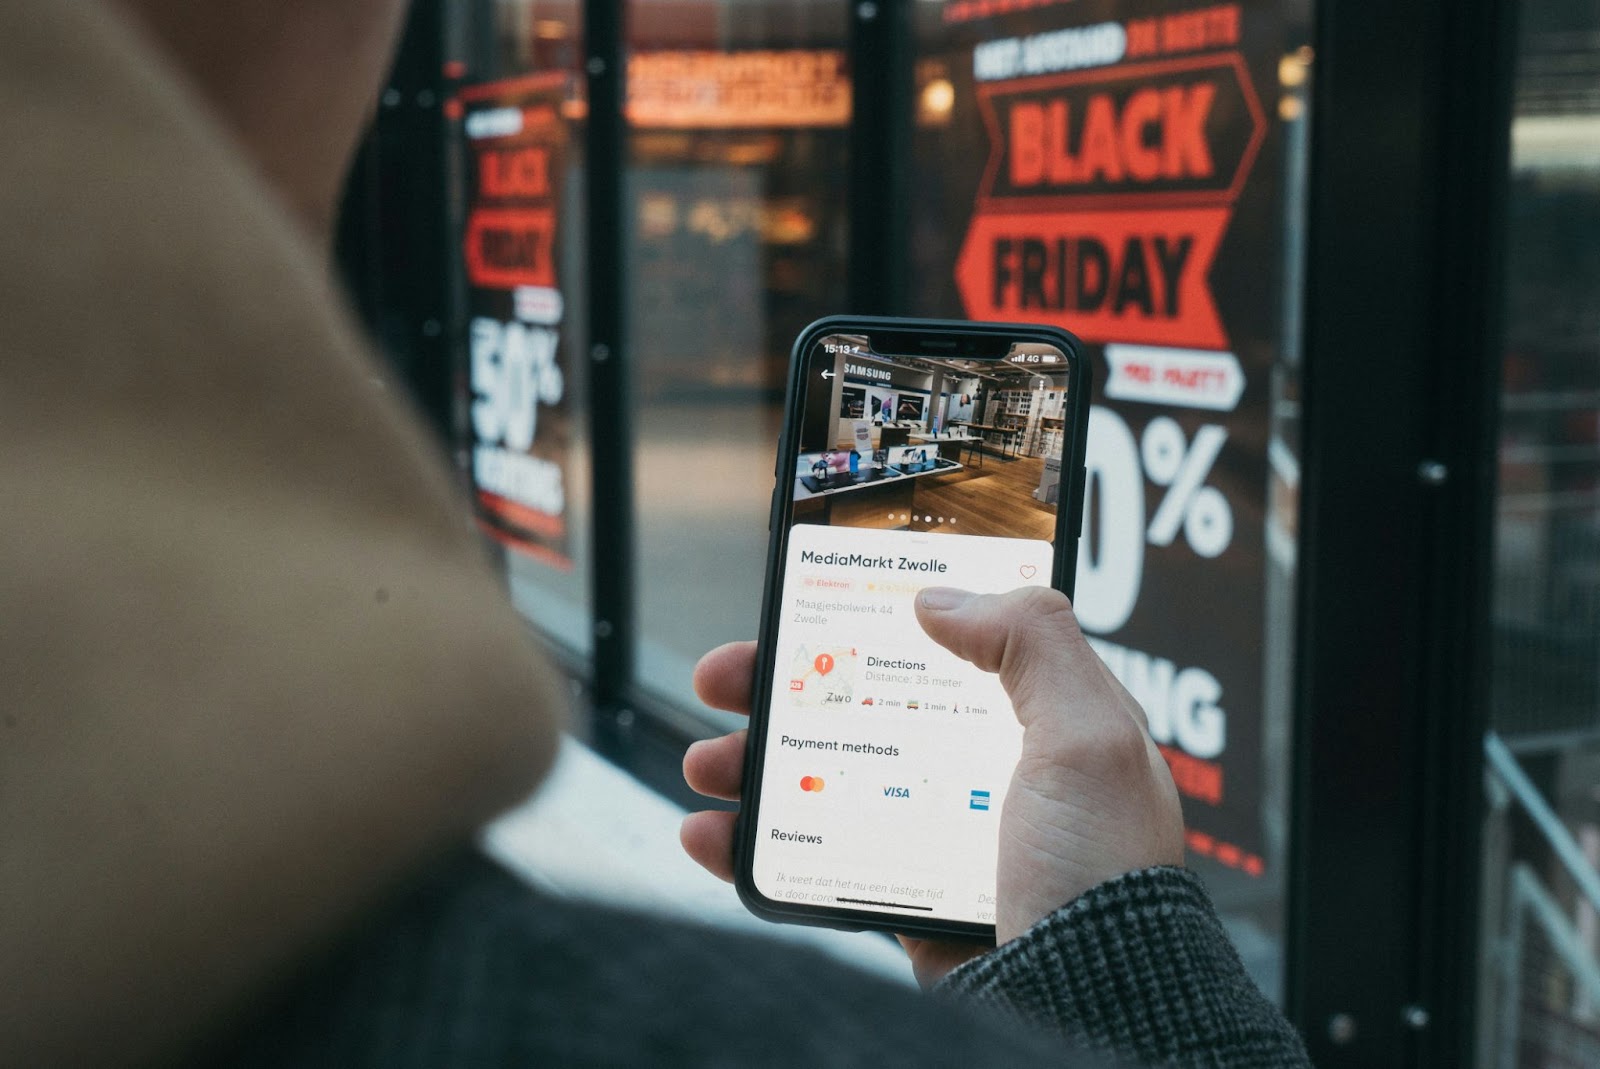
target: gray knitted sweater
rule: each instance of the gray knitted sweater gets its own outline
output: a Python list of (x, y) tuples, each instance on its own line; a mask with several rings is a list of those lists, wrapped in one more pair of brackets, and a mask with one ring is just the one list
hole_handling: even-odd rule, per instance
[(1189, 1067), (1309, 1067), (1294, 1030), (1249, 980), (1196, 877), (1178, 868), (1155, 868), (1107, 882), (1057, 911), (1018, 939), (954, 971), (931, 998), (855, 972), (817, 953), (752, 938), (540, 896), (478, 854), (456, 855), (376, 915), (248, 1022), (216, 1040), (195, 1065), (417, 1069), (518, 1066), (980, 1066), (1149, 1064)]

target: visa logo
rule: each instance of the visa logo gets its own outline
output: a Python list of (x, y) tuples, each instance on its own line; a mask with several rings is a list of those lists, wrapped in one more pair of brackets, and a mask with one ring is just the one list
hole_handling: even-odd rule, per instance
[(908, 788), (892, 786), (885, 786), (883, 792), (885, 797), (906, 798), (910, 798), (910, 792)]

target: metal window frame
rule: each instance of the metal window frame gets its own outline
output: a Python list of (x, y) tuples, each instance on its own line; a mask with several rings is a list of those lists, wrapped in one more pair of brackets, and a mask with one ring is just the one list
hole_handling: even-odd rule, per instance
[[(616, 726), (621, 706), (627, 702), (633, 679), (635, 639), (633, 441), (631, 430), (631, 355), (625, 288), (625, 170), (626, 166), (625, 95), (625, 0), (585, 0), (583, 7), (588, 102), (586, 145), (589, 341), (589, 426), (591, 430), (591, 586), (594, 646), (592, 683), (597, 714), (596, 734)], [(593, 428), (606, 428), (605, 434), (593, 434)]]
[(334, 258), (355, 311), (408, 386), (425, 420), (448, 447), (453, 433), (451, 347), (446, 333), (453, 273), (447, 204), (447, 172), (442, 113), (446, 87), (443, 75), (444, 0), (414, 0), (391, 72), (377, 103), (373, 122), (349, 173), (335, 238)]
[[(704, 732), (700, 721), (640, 685), (634, 674), (637, 627), (634, 544), (629, 336), (625, 318), (626, 240), (624, 175), (627, 161), (625, 116), (626, 0), (584, 0), (590, 100), (588, 139), (590, 219), (586, 221), (590, 255), (591, 363), (590, 427), (609, 427), (603, 451), (599, 438), (591, 443), (593, 516), (592, 577), (595, 653), (587, 683), (593, 698), (589, 741), (603, 756), (634, 772), (659, 792), (697, 806), (708, 804), (687, 790), (679, 771), (683, 750)], [(847, 313), (892, 314), (902, 309), (907, 273), (900, 251), (907, 242), (911, 79), (911, 0), (881, 0), (867, 5), (838, 0), (849, 8), (853, 108), (850, 135), (851, 219)]]
[[(1500, 279), (1514, 50), (1513, 5), (1507, 0), (1399, 0), (1382, 8), (1316, 0), (1305, 284), (1303, 475), (1298, 585), (1285, 1004), (1319, 1065), (1472, 1065), (1478, 946), (1477, 893), (1488, 639), (1502, 289)], [(609, 428), (592, 442), (594, 656), (561, 659), (591, 698), (590, 734), (598, 750), (668, 796), (692, 801), (676, 771), (683, 748), (697, 735), (694, 720), (637, 687), (629, 335), (625, 318), (625, 0), (584, 0), (590, 107), (587, 131), (590, 426)], [(413, 383), (426, 416), (448, 436), (452, 381), (449, 343), (439, 332), (452, 275), (441, 121), (444, 0), (416, 0), (405, 44), (350, 186), (339, 251), (358, 308)], [(850, 312), (891, 314), (902, 308), (910, 80), (910, 0), (850, 4), (856, 109), (852, 120)]]
[(1315, 11), (1312, 149), (1306, 296), (1302, 528), (1286, 1002), (1318, 1066), (1468, 1066), (1473, 1064), (1483, 729), (1486, 724), (1491, 537), (1501, 345), (1501, 267), (1511, 99), (1512, 7), (1506, 0), (1409, 0), (1375, 9), (1322, 0)]

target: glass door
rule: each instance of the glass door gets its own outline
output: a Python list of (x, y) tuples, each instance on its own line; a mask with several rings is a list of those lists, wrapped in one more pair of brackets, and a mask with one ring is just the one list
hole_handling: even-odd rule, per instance
[(471, 0), (447, 6), (445, 76), (450, 83), (443, 109), (447, 130), (455, 313), (445, 327), (455, 352), (454, 423), (459, 465), (469, 474), (478, 525), (500, 548), (512, 598), (519, 610), (561, 646), (580, 655), (592, 648), (590, 440), (586, 417), (589, 395), (586, 328), (588, 252), (583, 236), (586, 184), (582, 17), (578, 0)]
[[(1189, 865), (1203, 874), (1247, 965), (1266, 992), (1281, 994), (1300, 465), (1300, 320), (1312, 48), (1308, 5), (1274, 0), (1237, 4), (1088, 0), (1070, 4), (917, 3), (914, 7), (914, 79), (908, 257), (912, 311), (929, 315), (1050, 323), (1077, 333), (1091, 353), (1095, 394), (1087, 444), (1088, 489), (1074, 608), (1093, 645), (1143, 708), (1184, 801)], [(952, 394), (994, 457), (981, 479), (1026, 468), (1051, 417), (1044, 394), (1009, 391), (974, 378)]]
[(723, 642), (752, 637), (758, 622), (773, 464), (790, 346), (807, 322), (845, 309), (849, 212), (849, 131), (853, 83), (847, 57), (851, 9), (845, 4), (779, 0), (685, 4), (653, 0), (628, 0), (628, 36), (626, 286), (633, 359), (632, 369), (638, 683), (656, 697), (716, 719), (692, 696), (691, 669), (701, 653)]
[(1516, 70), (1506, 241), (1506, 297), (1493, 593), (1490, 729), (1486, 742), (1488, 805), (1485, 823), (1478, 1062), (1481, 1067), (1572, 1067), (1600, 1065), (1600, 877), (1600, 534), (1600, 6), (1588, 1), (1537, 0), (1522, 6)]

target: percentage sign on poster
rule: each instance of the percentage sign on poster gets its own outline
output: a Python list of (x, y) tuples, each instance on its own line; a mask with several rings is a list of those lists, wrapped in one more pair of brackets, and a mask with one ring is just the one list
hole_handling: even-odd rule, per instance
[(1203, 425), (1189, 443), (1178, 423), (1169, 417), (1158, 417), (1149, 423), (1141, 439), (1141, 455), (1145, 473), (1154, 484), (1168, 488), (1145, 533), (1150, 545), (1170, 546), (1181, 526), (1190, 547), (1201, 557), (1215, 558), (1229, 546), (1233, 532), (1232, 511), (1225, 497), (1215, 488), (1203, 485), (1228, 435), (1222, 426)]
[[(1087, 631), (1104, 634), (1119, 630), (1131, 616), (1141, 588), (1147, 546), (1170, 547), (1181, 529), (1190, 548), (1200, 557), (1213, 558), (1225, 551), (1233, 539), (1233, 514), (1223, 493), (1205, 483), (1228, 436), (1225, 427), (1203, 425), (1189, 441), (1178, 422), (1166, 416), (1155, 417), (1137, 441), (1123, 418), (1112, 410), (1095, 405), (1091, 410), (1086, 460), (1087, 471), (1084, 542), (1079, 555), (1075, 606), (1081, 623)], [(1146, 525), (1146, 480), (1164, 490)]]

